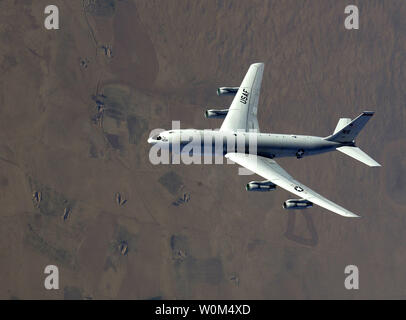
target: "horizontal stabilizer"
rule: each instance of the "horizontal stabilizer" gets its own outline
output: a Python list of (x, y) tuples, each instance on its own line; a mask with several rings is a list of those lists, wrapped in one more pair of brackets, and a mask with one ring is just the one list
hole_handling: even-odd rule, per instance
[(378, 163), (368, 155), (359, 148), (357, 147), (344, 146), (336, 149), (337, 150), (361, 162), (371, 167), (372, 167), (382, 166)]

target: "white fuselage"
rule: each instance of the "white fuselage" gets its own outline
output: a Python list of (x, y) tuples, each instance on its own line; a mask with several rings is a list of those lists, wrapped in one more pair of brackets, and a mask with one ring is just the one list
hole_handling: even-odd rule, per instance
[(313, 155), (335, 150), (343, 144), (325, 140), (323, 137), (299, 135), (274, 134), (251, 132), (238, 132), (210, 130), (181, 129), (165, 131), (155, 136), (148, 139), (148, 143), (157, 144), (162, 148), (169, 148), (172, 152), (179, 153), (187, 152), (195, 154), (201, 154), (224, 155), (230, 152), (248, 153), (270, 158), (285, 157), (296, 157), (300, 158), (304, 156)]

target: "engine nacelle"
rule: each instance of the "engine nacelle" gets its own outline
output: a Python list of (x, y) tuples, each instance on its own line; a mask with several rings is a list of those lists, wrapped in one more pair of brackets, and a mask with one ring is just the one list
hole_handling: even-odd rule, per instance
[(235, 96), (237, 94), (239, 87), (221, 87), (217, 89), (217, 95), (230, 95)]
[(264, 181), (253, 181), (249, 182), (246, 186), (246, 190), (249, 191), (257, 191), (262, 192), (274, 190), (276, 189), (276, 185), (271, 182), (272, 181), (266, 180)]
[(313, 203), (307, 200), (303, 199), (288, 199), (290, 200), (286, 200), (283, 204), (283, 208), (287, 210), (296, 209), (305, 209), (313, 206)]
[(228, 112), (228, 109), (217, 110), (215, 109), (205, 110), (205, 117), (207, 118), (211, 118), (224, 119), (226, 116)]

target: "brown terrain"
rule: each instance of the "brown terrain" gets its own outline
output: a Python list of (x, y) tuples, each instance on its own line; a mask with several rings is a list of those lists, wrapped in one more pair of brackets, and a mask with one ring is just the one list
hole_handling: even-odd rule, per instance
[[(0, 4), (0, 277), (0, 299), (271, 299), (275, 298), (318, 299), (406, 298), (406, 161), (403, 155), (406, 148), (406, 1), (394, 1), (288, 0), (284, 1), (244, 0), (53, 0), (60, 10), (60, 30), (45, 30), (44, 25), (46, 0), (2, 0)], [(247, 193), (244, 188), (247, 182), (258, 178), (237, 175), (237, 165), (152, 165), (148, 158), (150, 146), (146, 142), (152, 129), (171, 127), (171, 120), (180, 120), (182, 128), (218, 128), (220, 120), (206, 120), (203, 115), (207, 107), (228, 107), (232, 98), (216, 96), (217, 86), (238, 86), (251, 63), (260, 61), (266, 63), (259, 105), (259, 121), (262, 131), (326, 136), (331, 133), (340, 117), (355, 117), (363, 110), (373, 110), (377, 113), (357, 139), (358, 145), (384, 166), (380, 168), (370, 168), (342, 154), (334, 153), (303, 159), (282, 159), (278, 162), (300, 181), (332, 200), (361, 215), (359, 219), (344, 218), (317, 207), (301, 212), (283, 211), (281, 204), (292, 195), (280, 189), (270, 193)], [(360, 12), (360, 30), (344, 29), (344, 7), (350, 3), (358, 5)], [(360, 274), (360, 290), (344, 289), (344, 267), (351, 264), (358, 265)], [(59, 266), (60, 290), (45, 290), (44, 285), (44, 267), (51, 264)]]

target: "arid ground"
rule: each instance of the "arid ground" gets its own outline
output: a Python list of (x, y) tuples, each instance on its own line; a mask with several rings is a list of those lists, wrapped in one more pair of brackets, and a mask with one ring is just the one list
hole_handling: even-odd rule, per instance
[[(406, 1), (352, 0), (360, 12), (360, 30), (346, 30), (344, 9), (350, 2), (341, 0), (281, 1), (249, 0), (54, 0), (60, 11), (60, 30), (46, 30), (44, 26), (46, 0), (2, 0), (0, 4), (0, 258), (0, 299), (325, 299), (406, 298), (406, 77)], [(171, 128), (171, 120), (180, 120), (182, 128), (218, 128), (222, 121), (204, 119), (206, 107), (228, 107), (232, 98), (216, 96), (218, 86), (238, 86), (252, 62), (265, 62), (258, 115), (261, 131), (328, 136), (340, 117), (355, 117), (363, 110), (377, 111), (357, 140), (357, 145), (382, 164), (382, 168), (370, 168), (338, 152), (301, 159), (282, 159), (278, 161), (291, 175), (328, 198), (361, 215), (359, 219), (344, 218), (318, 207), (298, 212), (282, 210), (282, 202), (293, 196), (281, 189), (268, 193), (247, 193), (244, 187), (249, 180), (258, 180), (258, 176), (238, 176), (238, 165), (152, 165), (149, 160), (150, 146), (146, 142), (152, 129)], [(59, 267), (60, 290), (46, 290), (44, 269), (48, 264)], [(346, 290), (344, 269), (348, 264), (359, 267), (360, 290)]]

